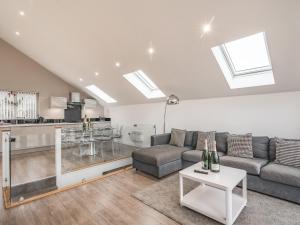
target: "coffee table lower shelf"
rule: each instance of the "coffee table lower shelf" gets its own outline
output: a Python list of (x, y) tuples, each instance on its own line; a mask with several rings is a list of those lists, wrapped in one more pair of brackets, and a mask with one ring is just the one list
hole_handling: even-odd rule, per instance
[[(200, 185), (182, 197), (181, 205), (189, 208), (204, 215), (213, 219), (221, 223), (226, 224), (226, 206), (225, 191), (206, 185), (204, 186)], [(234, 222), (242, 210), (246, 205), (247, 201), (241, 196), (237, 194), (232, 193), (232, 224)]]

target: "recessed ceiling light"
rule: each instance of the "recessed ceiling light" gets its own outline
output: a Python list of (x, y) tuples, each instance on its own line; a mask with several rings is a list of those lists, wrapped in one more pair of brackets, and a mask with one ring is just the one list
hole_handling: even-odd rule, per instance
[(16, 31), (15, 34), (18, 36), (20, 36), (20, 32)]
[(19, 11), (19, 15), (21, 16), (25, 16), (25, 12), (23, 11)]
[(151, 48), (148, 48), (148, 53), (151, 55), (155, 53), (155, 49), (153, 47), (149, 47)]
[(100, 74), (97, 72), (95, 72), (95, 76), (98, 76)]
[(79, 81), (82, 82), (84, 80), (81, 78), (79, 78)]
[(116, 62), (115, 65), (116, 67), (120, 67), (120, 63), (118, 62)]
[(203, 27), (203, 32), (206, 33), (210, 31), (211, 31), (211, 25), (209, 24), (205, 24)]

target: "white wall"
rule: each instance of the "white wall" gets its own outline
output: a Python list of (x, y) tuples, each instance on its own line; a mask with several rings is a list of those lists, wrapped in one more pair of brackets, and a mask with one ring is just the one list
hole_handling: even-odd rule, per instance
[[(171, 128), (183, 128), (189, 130), (200, 130), (207, 131), (211, 130), (220, 131), (228, 131), (232, 133), (246, 133), (250, 132), (254, 135), (262, 135), (283, 137), (290, 138), (300, 138), (300, 92), (289, 92), (285, 93), (232, 97), (181, 101), (179, 105), (170, 106), (168, 107), (166, 123), (166, 131), (170, 131)], [(154, 103), (150, 104), (144, 104), (110, 107), (108, 110), (113, 124), (131, 125), (135, 123), (150, 124), (157, 124), (158, 133), (162, 133), (163, 121), (164, 103)]]

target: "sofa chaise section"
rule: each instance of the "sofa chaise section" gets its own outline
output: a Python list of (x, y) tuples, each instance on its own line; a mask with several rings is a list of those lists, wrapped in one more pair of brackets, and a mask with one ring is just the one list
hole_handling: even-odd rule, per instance
[(133, 167), (139, 170), (150, 174), (159, 178), (160, 178), (173, 172), (180, 170), (182, 167), (182, 162), (181, 158), (183, 152), (189, 150), (189, 148), (172, 146), (172, 145), (165, 144), (163, 145), (159, 145), (153, 146), (149, 148), (142, 149), (132, 152), (133, 162)]
[(158, 145), (150, 148), (141, 149), (137, 151), (134, 151), (133, 154), (134, 159), (138, 160), (138, 161), (146, 163), (151, 165), (160, 166), (167, 163), (181, 159), (182, 152), (189, 150), (190, 149), (178, 147), (170, 145)]

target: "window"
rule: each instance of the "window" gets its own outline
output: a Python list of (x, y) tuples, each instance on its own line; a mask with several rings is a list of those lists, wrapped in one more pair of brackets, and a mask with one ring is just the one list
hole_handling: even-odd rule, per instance
[(271, 63), (268, 50), (264, 31), (253, 35), (230, 42), (212, 48), (213, 53), (216, 58), (223, 73), (229, 85), (232, 89), (239, 88), (257, 86), (274, 84), (274, 81)]
[(0, 91), (0, 120), (5, 120), (26, 119), (37, 119), (38, 115), (38, 103), (37, 105), (38, 94), (36, 93), (15, 92), (9, 91)]
[(117, 102), (116, 100), (111, 97), (95, 85), (90, 85), (85, 87), (93, 94), (97, 97), (101, 99), (107, 103), (113, 103)]
[(124, 78), (128, 80), (131, 84), (137, 88), (143, 95), (149, 99), (165, 97), (165, 95), (155, 84), (143, 71), (139, 70), (132, 73), (127, 74), (123, 75)]

